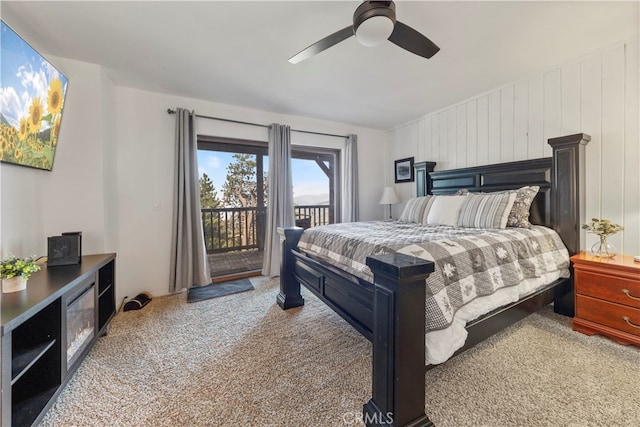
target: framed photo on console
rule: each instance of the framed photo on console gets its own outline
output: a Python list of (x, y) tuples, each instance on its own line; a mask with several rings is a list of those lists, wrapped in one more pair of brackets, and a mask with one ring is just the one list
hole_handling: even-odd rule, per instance
[(48, 256), (47, 263), (48, 267), (68, 265), (78, 264), (81, 263), (82, 249), (82, 232), (68, 232), (58, 236), (48, 237)]
[(395, 165), (394, 169), (395, 173), (395, 183), (412, 182), (414, 181), (414, 156), (409, 158), (401, 159), (394, 161)]

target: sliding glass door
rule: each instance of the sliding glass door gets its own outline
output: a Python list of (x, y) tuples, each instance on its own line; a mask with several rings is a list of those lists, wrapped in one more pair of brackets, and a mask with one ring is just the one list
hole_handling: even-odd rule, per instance
[(339, 151), (312, 147), (295, 147), (292, 151), (292, 175), (294, 199), (294, 209), (297, 225), (304, 227), (311, 227), (339, 222), (340, 203), (339, 182)]
[[(205, 242), (213, 277), (261, 271), (267, 207), (269, 198), (268, 179), (268, 151), (266, 142), (199, 136), (198, 147), (198, 159), (200, 182), (200, 195)], [(308, 227), (332, 223), (338, 221), (339, 203), (339, 173), (338, 169), (339, 151), (308, 147), (295, 147), (292, 151), (293, 184), (296, 224), (303, 227)]]

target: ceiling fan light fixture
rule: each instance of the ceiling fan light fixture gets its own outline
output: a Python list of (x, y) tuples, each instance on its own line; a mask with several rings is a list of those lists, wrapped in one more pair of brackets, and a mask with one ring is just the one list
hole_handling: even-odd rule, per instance
[(395, 5), (393, 1), (377, 0), (364, 0), (353, 13), (353, 24), (329, 35), (311, 45), (289, 58), (289, 62), (296, 64), (321, 52), (353, 36), (362, 44), (368, 46), (376, 46), (387, 40), (399, 47), (416, 55), (426, 58), (430, 58), (440, 50), (438, 46), (422, 34), (405, 24), (396, 20)]
[(355, 31), (355, 35), (357, 39), (362, 45), (369, 46), (378, 46), (389, 38), (393, 31), (395, 23), (388, 17), (384, 15), (380, 15), (378, 16), (374, 16), (362, 22)]

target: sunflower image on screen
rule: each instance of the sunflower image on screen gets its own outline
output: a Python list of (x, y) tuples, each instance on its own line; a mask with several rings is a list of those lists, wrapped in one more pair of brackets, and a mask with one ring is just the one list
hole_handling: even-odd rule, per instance
[(0, 161), (47, 170), (51, 170), (58, 139), (68, 79), (41, 56), (6, 24), (1, 21), (0, 48)]

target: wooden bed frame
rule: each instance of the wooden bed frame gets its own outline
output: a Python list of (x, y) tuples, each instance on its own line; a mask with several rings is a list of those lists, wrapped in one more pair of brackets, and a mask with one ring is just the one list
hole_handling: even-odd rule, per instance
[[(296, 249), (303, 228), (286, 227), (278, 230), (281, 236), (282, 252), (280, 287), (277, 303), (283, 310), (305, 304), (300, 292), (300, 283), (329, 306), (373, 343), (372, 397), (363, 407), (363, 419), (368, 426), (434, 426), (425, 413), (425, 350), (425, 280), (434, 269), (432, 262), (402, 254), (387, 254), (368, 257), (366, 262), (375, 276), (373, 284), (305, 255)], [(540, 191), (531, 208), (531, 222), (548, 226), (556, 230), (572, 255), (580, 251), (581, 233), (580, 225), (584, 218), (584, 148), (590, 139), (588, 135), (577, 134), (549, 139), (553, 157), (421, 174), (431, 182), (418, 184), (418, 189), (429, 188), (433, 194), (450, 194), (464, 187), (472, 191), (493, 191), (519, 188), (525, 185), (540, 185)], [(467, 325), (468, 337), (464, 347), (455, 353), (458, 354), (554, 301), (554, 311), (573, 317), (573, 278), (557, 280), (541, 290), (517, 302), (496, 310)]]

